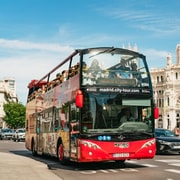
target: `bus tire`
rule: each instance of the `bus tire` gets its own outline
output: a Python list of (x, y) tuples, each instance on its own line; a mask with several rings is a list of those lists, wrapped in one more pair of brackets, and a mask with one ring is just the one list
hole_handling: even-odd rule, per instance
[(58, 146), (57, 153), (57, 157), (59, 162), (64, 165), (65, 163), (66, 165), (66, 161), (64, 157), (64, 147), (62, 143), (59, 143)]
[(125, 167), (125, 160), (118, 160), (114, 161), (117, 162), (115, 163), (121, 166)]
[(32, 154), (33, 156), (37, 156), (37, 151), (35, 149), (35, 143), (33, 139), (32, 141), (31, 148)]

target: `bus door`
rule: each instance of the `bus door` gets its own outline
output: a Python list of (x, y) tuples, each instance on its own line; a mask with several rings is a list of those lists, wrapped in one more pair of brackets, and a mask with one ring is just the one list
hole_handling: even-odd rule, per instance
[(73, 104), (70, 104), (70, 159), (76, 161), (77, 159), (77, 155), (78, 151), (77, 146), (77, 139), (79, 135), (80, 131), (79, 130), (79, 119), (80, 117), (79, 108), (76, 107), (75, 103), (71, 103)]
[(43, 137), (42, 133), (43, 135), (42, 130), (42, 114), (38, 113), (37, 115), (36, 122), (36, 138), (37, 152), (42, 152), (43, 148)]

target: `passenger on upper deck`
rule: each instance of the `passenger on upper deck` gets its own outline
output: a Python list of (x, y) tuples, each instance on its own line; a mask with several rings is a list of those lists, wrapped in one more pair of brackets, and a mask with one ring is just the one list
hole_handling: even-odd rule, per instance
[(84, 73), (82, 73), (83, 79), (83, 85), (88, 85), (86, 84), (90, 85), (97, 84), (97, 80), (101, 79), (102, 78), (109, 78), (109, 70), (103, 70), (100, 65), (99, 61), (96, 59), (94, 59), (91, 64), (89, 68), (87, 68), (87, 66), (85, 62), (83, 62), (82, 72)]
[(102, 70), (102, 68), (101, 68), (97, 59), (94, 59), (92, 62), (91, 66), (88, 68), (87, 73), (88, 79), (89, 77), (93, 84), (94, 84), (98, 77), (99, 78), (100, 77)]
[(118, 78), (122, 78), (126, 79), (127, 78), (131, 78), (132, 76), (130, 72), (130, 68), (126, 66), (126, 60), (122, 58), (121, 57), (120, 63), (116, 66), (115, 67), (116, 75)]
[(92, 62), (91, 66), (89, 67), (88, 71), (98, 71), (102, 70), (97, 59), (94, 59)]
[(137, 68), (137, 64), (133, 62), (131, 65), (132, 74), (133, 78), (136, 78), (139, 84), (140, 82), (141, 84), (142, 78), (140, 72), (138, 72)]
[(88, 69), (87, 66), (86, 62), (83, 62), (82, 64), (82, 68), (83, 72), (87, 72)]
[(67, 70), (63, 70), (62, 73), (62, 82), (67, 80), (68, 76), (68, 71)]

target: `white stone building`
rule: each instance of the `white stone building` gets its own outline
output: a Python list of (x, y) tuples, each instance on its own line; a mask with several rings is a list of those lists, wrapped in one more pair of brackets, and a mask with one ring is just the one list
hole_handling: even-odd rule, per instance
[(180, 127), (180, 43), (176, 48), (176, 63), (174, 64), (172, 63), (172, 59), (171, 55), (167, 55), (167, 60), (166, 67), (162, 68), (152, 69), (150, 71), (153, 85), (154, 97), (155, 103), (159, 109), (159, 119), (156, 120), (156, 127), (160, 127), (165, 128), (172, 130), (176, 127)]
[(5, 78), (2, 80), (0, 80), (0, 128), (2, 128), (6, 127), (6, 125), (4, 121), (4, 117), (5, 115), (3, 107), (3, 105), (9, 102), (18, 102), (18, 99), (16, 93), (16, 83), (14, 78)]

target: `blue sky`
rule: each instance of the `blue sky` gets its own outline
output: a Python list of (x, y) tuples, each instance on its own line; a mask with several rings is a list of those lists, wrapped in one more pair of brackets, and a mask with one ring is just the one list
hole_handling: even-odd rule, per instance
[(136, 44), (139, 52), (146, 55), (149, 66), (153, 68), (166, 66), (166, 58), (168, 54), (172, 54), (173, 64), (177, 58), (175, 52), (177, 44), (180, 44), (180, 1), (176, 0), (164, 0), (160, 1), (156, 0), (102, 0), (104, 1), (96, 0), (0, 0), (0, 79), (7, 77), (11, 77), (15, 78), (17, 85), (17, 92), (20, 102), (26, 104), (27, 92), (27, 86), (31, 79), (38, 79), (42, 77), (77, 48), (83, 48), (99, 46), (132, 47)]

